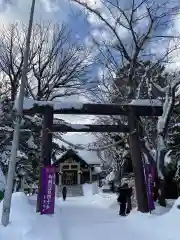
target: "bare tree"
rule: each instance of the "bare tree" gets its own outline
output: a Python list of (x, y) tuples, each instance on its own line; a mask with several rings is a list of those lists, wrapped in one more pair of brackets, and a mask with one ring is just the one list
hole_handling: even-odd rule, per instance
[[(33, 26), (33, 29), (29, 60), (26, 95), (37, 100), (52, 100), (58, 97), (66, 97), (86, 91), (86, 87), (88, 88), (91, 81), (89, 77), (87, 78), (92, 63), (91, 52), (76, 41), (71, 39), (71, 33), (65, 25), (60, 26), (52, 24), (44, 25), (42, 24)], [(3, 115), (0, 128), (0, 134), (1, 136), (0, 143), (2, 147), (1, 152), (7, 152), (11, 150), (8, 147), (12, 137), (13, 113), (12, 108), (18, 92), (19, 85), (22, 75), (22, 68), (24, 57), (25, 38), (27, 29), (27, 26), (22, 24), (15, 24), (1, 29), (0, 44), (1, 53), (0, 60), (0, 64), (1, 80), (3, 80), (3, 93), (7, 92), (6, 96), (7, 104), (1, 97), (1, 100), (6, 111), (0, 106)], [(29, 145), (29, 139), (33, 138), (36, 142), (35, 145), (40, 146), (39, 132), (35, 126), (42, 126), (42, 120), (41, 116), (30, 117), (24, 116), (21, 127), (27, 129), (25, 130), (32, 129), (28, 132), (27, 130), (24, 134), (21, 134), (22, 138), (20, 141), (19, 148), (23, 153), (32, 152), (34, 153)], [(41, 148), (37, 147), (35, 156), (37, 163), (39, 159), (37, 152)], [(56, 151), (60, 151), (58, 147)], [(9, 164), (7, 160), (5, 164)]]
[[(108, 77), (104, 80), (104, 74), (101, 79), (103, 87), (101, 85), (100, 94), (104, 93), (108, 96), (110, 93), (114, 100), (118, 101), (124, 99), (136, 99), (140, 98), (140, 93), (144, 90), (143, 85), (146, 85), (147, 89), (148, 98), (152, 98), (152, 92), (156, 91), (155, 98), (161, 96), (163, 101), (164, 96), (157, 86), (153, 85), (155, 75), (155, 82), (158, 77), (153, 73), (156, 69), (156, 66), (163, 63), (163, 65), (172, 61), (172, 53), (178, 49), (178, 44), (176, 44), (172, 47), (171, 43), (175, 38), (178, 43), (179, 35), (171, 36), (168, 31), (164, 30), (169, 28), (177, 14), (179, 7), (175, 6), (171, 1), (162, 1), (157, 3), (147, 0), (142, 0), (138, 1), (134, 0), (124, 2), (120, 1), (113, 1), (109, 0), (96, 5), (86, 3), (83, 1), (73, 0), (78, 4), (85, 9), (88, 14), (96, 18), (96, 21), (99, 21), (102, 30), (104, 25), (104, 32), (99, 31), (100, 40), (93, 36), (93, 39), (99, 50), (100, 61), (104, 67), (106, 76), (108, 71)], [(136, 124), (132, 123), (132, 119), (136, 117), (131, 115), (128, 119), (132, 126), (130, 138), (134, 132)], [(138, 146), (137, 144), (139, 136), (134, 134), (132, 139), (131, 145)], [(141, 190), (145, 188), (143, 186), (139, 187), (137, 196), (141, 202), (141, 203), (147, 201), (141, 199)], [(143, 63), (150, 59), (152, 63), (149, 69)], [(143, 172), (139, 173), (141, 180), (137, 180), (138, 184), (143, 181)], [(126, 69), (126, 72), (122, 78), (120, 69)], [(145, 71), (140, 78), (138, 69)], [(142, 209), (147, 209), (147, 205), (146, 203)], [(137, 120), (143, 125), (141, 119)], [(137, 174), (138, 170), (134, 165)], [(97, 90), (96, 95), (99, 96)], [(109, 99), (105, 96), (105, 100)], [(107, 40), (107, 35), (110, 38)], [(115, 89), (117, 91), (111, 91)]]
[[(0, 59), (0, 64), (1, 76), (3, 79), (3, 85), (4, 89), (9, 95), (11, 101), (14, 101), (18, 90), (19, 84), (22, 74), (23, 58), (25, 43), (25, 39), (26, 25), (12, 24), (7, 27), (1, 28), (0, 47), (1, 54)], [(34, 57), (35, 57), (35, 53), (33, 53), (30, 58), (29, 60), (29, 64), (31, 64)]]
[[(77, 94), (81, 91), (84, 92), (86, 86), (88, 89), (88, 83), (92, 83), (90, 77), (86, 75), (89, 73), (89, 68), (92, 63), (91, 52), (76, 41), (72, 41), (70, 32), (67, 26), (63, 25), (62, 26), (56, 25), (50, 23), (45, 25), (46, 24), (36, 24), (33, 28), (29, 61), (29, 69), (27, 83), (27, 94), (37, 100), (52, 100), (57, 97), (65, 97)], [(26, 25), (20, 24), (13, 24), (6, 28), (1, 29), (0, 46), (1, 53), (0, 60), (0, 64), (1, 76), (4, 80), (4, 87), (9, 91), (11, 100), (14, 101), (18, 90), (20, 78), (21, 79), (25, 38), (27, 29)]]
[[(171, 61), (171, 55), (173, 51), (177, 50), (177, 45), (173, 48), (168, 48), (168, 44), (172, 39), (176, 39), (180, 36), (171, 36), (168, 31), (165, 31), (172, 23), (178, 11), (178, 7), (172, 5), (171, 1), (162, 1), (162, 3), (153, 3), (148, 0), (139, 0), (141, 1), (132, 0), (125, 3), (121, 1), (113, 1), (109, 0), (100, 4), (96, 8), (96, 4), (91, 5), (79, 0), (73, 0), (77, 3), (82, 6), (87, 10), (88, 14), (94, 16), (104, 27), (103, 31), (99, 30), (99, 41), (96, 37), (92, 37), (97, 46), (98, 45), (102, 63), (113, 79), (119, 69), (124, 67), (129, 63), (128, 75), (124, 81), (129, 87), (129, 92), (128, 96), (132, 98), (135, 97), (138, 83), (136, 77), (135, 69), (140, 65), (142, 67), (142, 61), (152, 59), (155, 65), (157, 63)], [(106, 33), (104, 38), (103, 36), (104, 30)], [(154, 47), (157, 51), (151, 51)], [(159, 44), (161, 44), (161, 48), (158, 49)], [(163, 47), (164, 44), (167, 47)]]
[(11, 25), (7, 28), (3, 28), (1, 31), (1, 36), (0, 40), (1, 42), (0, 46), (1, 46), (0, 66), (2, 73), (5, 77), (7, 81), (5, 82), (8, 84), (8, 88), (10, 91), (10, 99), (14, 102), (15, 98), (19, 84), (19, 83), (21, 76), (23, 60), (23, 51), (24, 45), (25, 43), (23, 37), (20, 41), (21, 36), (17, 30), (17, 26), (15, 25)]
[(92, 81), (86, 77), (92, 62), (90, 50), (85, 49), (82, 45), (75, 41), (72, 42), (70, 32), (65, 24), (61, 26), (52, 24), (44, 25), (36, 25), (34, 28), (32, 46), (31, 44), (32, 54), (35, 50), (36, 55), (32, 62), (32, 71), (30, 71), (28, 79), (28, 90), (30, 94), (34, 99), (39, 100), (52, 100), (58, 97), (65, 97), (77, 94), (81, 91), (85, 92), (85, 88)]

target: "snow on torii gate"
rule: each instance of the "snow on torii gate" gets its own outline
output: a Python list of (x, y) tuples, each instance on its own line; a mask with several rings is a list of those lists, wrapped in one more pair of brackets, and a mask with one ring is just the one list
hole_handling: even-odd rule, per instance
[[(139, 211), (144, 212), (149, 212), (148, 202), (145, 183), (144, 178), (143, 165), (140, 147), (138, 130), (137, 117), (142, 116), (161, 116), (163, 112), (162, 103), (158, 100), (133, 100), (119, 104), (111, 104), (89, 103), (74, 103), (53, 101), (36, 101), (28, 99), (24, 99), (23, 112), (26, 115), (33, 115), (37, 113), (40, 113), (44, 115), (44, 118), (42, 132), (42, 141), (41, 164), (46, 166), (51, 164), (52, 142), (52, 132), (124, 132), (129, 133), (130, 146), (132, 162), (135, 178), (136, 191), (137, 201)], [(120, 125), (97, 125), (59, 124), (53, 124), (53, 116), (54, 114), (95, 115), (124, 115), (128, 117), (128, 125), (118, 124)]]

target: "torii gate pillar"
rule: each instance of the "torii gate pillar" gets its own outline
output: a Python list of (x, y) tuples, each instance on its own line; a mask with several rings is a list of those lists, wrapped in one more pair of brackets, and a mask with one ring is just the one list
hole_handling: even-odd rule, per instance
[(129, 112), (128, 121), (130, 133), (129, 131), (129, 140), (131, 153), (131, 157), (132, 161), (133, 169), (135, 177), (135, 180), (136, 194), (138, 206), (138, 210), (144, 213), (145, 213), (149, 212), (148, 199), (147, 195), (147, 191), (145, 181), (143, 164), (141, 152), (139, 137), (138, 130), (138, 125), (136, 117), (132, 109)]

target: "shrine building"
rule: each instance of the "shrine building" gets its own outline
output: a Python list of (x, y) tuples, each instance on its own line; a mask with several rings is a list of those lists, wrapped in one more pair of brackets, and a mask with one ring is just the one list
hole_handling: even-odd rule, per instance
[(58, 159), (54, 162), (54, 166), (56, 166), (56, 185), (62, 186), (65, 185), (80, 185), (86, 183), (91, 183), (95, 181), (99, 180), (100, 172), (100, 162), (96, 154), (89, 154), (89, 152), (85, 151), (77, 151), (70, 149), (57, 158)]

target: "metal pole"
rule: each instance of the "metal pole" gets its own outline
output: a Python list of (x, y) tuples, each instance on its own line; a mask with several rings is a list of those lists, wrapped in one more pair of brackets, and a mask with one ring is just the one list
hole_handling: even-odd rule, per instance
[(30, 48), (30, 41), (32, 29), (34, 13), (35, 5), (35, 0), (32, 0), (28, 29), (26, 41), (26, 45), (24, 53), (24, 61), (23, 65), (21, 82), (19, 95), (16, 118), (14, 130), (12, 146), (11, 155), (8, 171), (7, 181), (4, 198), (3, 202), (2, 217), (1, 221), (3, 226), (7, 226), (9, 223), (10, 212), (12, 195), (13, 189), (13, 185), (15, 170), (16, 163), (17, 151), (19, 145), (20, 125), (22, 117), (23, 111), (23, 105), (25, 90), (26, 83), (26, 79), (28, 68), (28, 60)]

